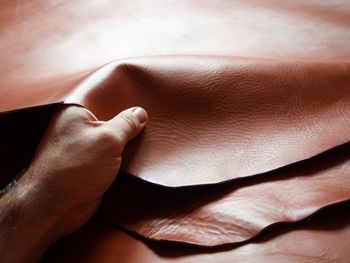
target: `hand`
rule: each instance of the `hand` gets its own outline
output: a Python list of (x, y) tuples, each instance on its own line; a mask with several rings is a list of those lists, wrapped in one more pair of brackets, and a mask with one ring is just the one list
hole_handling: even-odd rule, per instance
[[(104, 193), (112, 183), (116, 176), (121, 164), (121, 155), (126, 144), (143, 129), (148, 119), (147, 113), (141, 108), (137, 107), (125, 110), (107, 122), (98, 121), (92, 113), (82, 107), (74, 106), (62, 106), (54, 115), (46, 132), (39, 145), (31, 165), (28, 170), (14, 187), (0, 199), (0, 210), (6, 212), (2, 205), (8, 209), (13, 203), (17, 207), (21, 207), (28, 214), (18, 221), (20, 231), (31, 231), (28, 235), (31, 242), (37, 238), (51, 242), (63, 236), (70, 234), (82, 226), (93, 214), (97, 208)], [(3, 221), (0, 215), (0, 235), (4, 234), (4, 223), (1, 227), (1, 221), (6, 222), (6, 213), (3, 213)], [(10, 241), (14, 239), (16, 234), (13, 230), (13, 236), (7, 236)], [(39, 248), (45, 247), (49, 244), (40, 244)], [(19, 249), (9, 248), (7, 250), (17, 251)], [(26, 236), (25, 233), (21, 233), (20, 237)], [(6, 242), (7, 247), (12, 242)], [(9, 215), (15, 211), (8, 211)], [(36, 254), (43, 253), (38, 250)], [(16, 223), (11, 229), (16, 228)], [(26, 240), (21, 240), (22, 245)], [(0, 241), (0, 253), (2, 251)], [(28, 250), (33, 251), (33, 247)]]
[(64, 225), (63, 234), (69, 234), (78, 228), (90, 218), (98, 206), (103, 194), (113, 182), (121, 165), (121, 154), (128, 141), (135, 137), (143, 128), (147, 120), (147, 113), (142, 109), (137, 107), (126, 110), (107, 122), (98, 121), (94, 115), (82, 107), (68, 106), (60, 110), (56, 113), (41, 142), (28, 173), (33, 179), (41, 182), (45, 187), (44, 191), (49, 191), (52, 199), (56, 206), (59, 213), (67, 213), (61, 221)]

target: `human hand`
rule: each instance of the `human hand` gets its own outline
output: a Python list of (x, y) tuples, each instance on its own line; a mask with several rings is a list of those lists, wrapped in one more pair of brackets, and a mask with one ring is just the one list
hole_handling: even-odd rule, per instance
[(93, 214), (97, 208), (104, 193), (112, 183), (116, 176), (121, 164), (121, 156), (124, 148), (129, 141), (142, 131), (148, 119), (147, 113), (139, 107), (129, 109), (122, 112), (109, 121), (98, 121), (92, 113), (80, 106), (62, 106), (54, 115), (38, 147), (31, 165), (17, 183), (11, 187), (0, 199), (0, 253), (4, 262), (36, 262), (51, 243), (64, 236), (70, 234), (81, 227)]
[(55, 205), (57, 214), (64, 214), (59, 223), (61, 235), (67, 235), (81, 227), (92, 215), (98, 206), (103, 195), (115, 179), (121, 164), (121, 155), (126, 144), (142, 130), (148, 119), (147, 113), (142, 108), (136, 107), (123, 111), (108, 122), (98, 121), (94, 115), (84, 108), (76, 106), (63, 106), (54, 116), (37, 150), (34, 158), (26, 176), (39, 182), (45, 192), (49, 192), (49, 205)]

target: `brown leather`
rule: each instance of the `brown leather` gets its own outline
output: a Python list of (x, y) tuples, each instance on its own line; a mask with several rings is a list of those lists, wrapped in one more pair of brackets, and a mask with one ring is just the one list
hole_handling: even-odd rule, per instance
[(230, 246), (215, 250), (181, 247), (170, 244), (164, 245), (157, 243), (143, 242), (129, 236), (115, 229), (93, 223), (75, 235), (53, 246), (42, 262), (48, 262), (52, 263), (59, 262), (110, 263), (115, 262), (132, 263), (136, 262), (149, 263), (168, 263), (172, 262), (181, 263), (213, 262), (218, 263), (236, 262), (263, 263), (312, 263), (316, 262), (323, 263), (348, 263), (350, 256), (349, 244), (350, 236), (350, 208), (348, 204), (336, 210), (298, 225), (272, 229), (267, 235), (262, 235), (253, 242), (239, 246)]
[[(259, 0), (198, 2), (185, 0), (91, 1), (80, 0), (66, 1), (6, 1), (0, 2), (0, 56), (2, 63), (0, 70), (0, 112), (60, 102), (84, 105), (101, 119), (106, 120), (121, 110), (137, 104), (146, 108), (151, 117), (145, 132), (129, 146), (124, 156), (123, 171), (153, 183), (173, 187), (213, 184), (209, 186), (196, 186), (209, 189), (217, 199), (202, 196), (173, 210), (178, 220), (171, 220), (172, 214), (164, 211), (165, 217), (159, 217), (158, 200), (147, 199), (134, 201), (147, 205), (150, 210), (125, 215), (132, 204), (106, 201), (107, 213), (110, 206), (124, 212), (122, 220), (112, 221), (150, 238), (184, 242), (200, 245), (216, 245), (249, 239), (268, 226), (277, 222), (299, 220), (324, 207), (350, 198), (348, 144), (334, 150), (321, 164), (317, 156), (330, 149), (347, 143), (350, 139), (350, 7), (348, 1), (296, 1)], [(19, 152), (22, 168), (30, 159), (30, 155), (48, 120), (46, 113), (44, 119), (32, 120), (34, 139), (28, 139), (29, 150)], [(9, 142), (17, 139), (13, 133), (1, 155), (8, 156), (7, 151), (16, 152)], [(167, 195), (161, 186), (151, 186), (159, 200)], [(246, 185), (231, 181), (221, 187), (214, 184), (238, 178), (249, 181)], [(243, 209), (228, 209), (221, 202), (235, 203)], [(190, 214), (184, 211), (198, 204), (205, 205)], [(205, 217), (204, 224), (197, 228), (197, 216)], [(217, 221), (215, 209), (228, 217)], [(216, 239), (214, 229), (227, 230)], [(191, 236), (184, 227), (188, 220), (190, 230), (196, 234)], [(308, 231), (307, 235), (313, 243), (317, 237)], [(8, 163), (15, 164), (17, 156), (13, 154)], [(175, 196), (188, 190), (174, 189)], [(336, 244), (335, 251), (341, 252), (342, 246)], [(172, 232), (166, 228), (181, 225)], [(298, 237), (292, 234), (289, 244)], [(20, 122), (12, 122), (17, 130)], [(145, 185), (139, 193), (147, 193)], [(113, 220), (113, 212), (106, 220)], [(149, 227), (157, 221), (157, 227)], [(129, 189), (138, 184), (133, 182)]]

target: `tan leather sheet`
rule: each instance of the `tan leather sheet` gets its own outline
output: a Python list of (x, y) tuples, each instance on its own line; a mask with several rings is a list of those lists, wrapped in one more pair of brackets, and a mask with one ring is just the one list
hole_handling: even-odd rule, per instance
[[(157, 0), (147, 1), (33, 1), (0, 1), (0, 56), (2, 63), (0, 70), (0, 112), (60, 102), (84, 105), (100, 119), (106, 120), (123, 109), (135, 105), (144, 106), (151, 116), (145, 131), (126, 149), (122, 171), (157, 185), (152, 185), (156, 198), (128, 199), (130, 203), (121, 202), (133, 187), (141, 187), (140, 194), (147, 194), (147, 183), (130, 182), (130, 186), (113, 193), (104, 205), (105, 221), (128, 229), (149, 238), (212, 246), (248, 240), (272, 224), (298, 221), (327, 206), (350, 199), (348, 145), (350, 130), (350, 6), (348, 1), (266, 1), (161, 1)], [(48, 121), (48, 117), (31, 122), (26, 133), (36, 135), (27, 139), (23, 153), (15, 135), (10, 137), (0, 155), (7, 156), (11, 152), (8, 164), (22, 163), (9, 169), (12, 178), (27, 164), (43, 129)], [(175, 209), (165, 209), (159, 200), (173, 193), (175, 197), (185, 198), (192, 186), (201, 194), (177, 205)], [(13, 131), (22, 126), (16, 121), (19, 111), (10, 116)], [(0, 182), (4, 185), (11, 176), (6, 175)], [(136, 205), (149, 208), (129, 210)], [(0, 122), (6, 119), (7, 113), (0, 116)], [(246, 183), (231, 181), (238, 178)], [(49, 110), (42, 108), (46, 117)]]

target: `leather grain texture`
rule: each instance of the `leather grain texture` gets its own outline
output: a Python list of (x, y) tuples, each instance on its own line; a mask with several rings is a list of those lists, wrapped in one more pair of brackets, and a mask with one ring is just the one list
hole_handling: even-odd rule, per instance
[[(139, 178), (121, 176), (106, 197), (98, 220), (125, 229), (147, 238), (203, 246), (221, 246), (229, 243), (246, 242), (273, 225), (283, 222), (297, 222), (325, 208), (350, 199), (349, 167), (350, 113), (350, 3), (346, 1), (284, 1), (280, 0), (216, 1), (175, 0), (99, 1), (90, 0), (56, 1), (5, 1), (0, 1), (0, 81), (0, 112), (22, 109), (26, 110), (0, 116), (0, 121), (6, 129), (0, 131), (5, 146), (0, 149), (0, 156), (5, 156), (8, 173), (0, 179), (2, 188), (27, 165), (52, 111), (57, 103), (79, 104), (89, 109), (101, 120), (107, 120), (125, 108), (137, 105), (144, 107), (150, 113), (150, 121), (142, 135), (130, 144), (123, 157), (123, 172)], [(349, 246), (348, 226), (336, 231), (325, 231), (328, 225), (337, 224), (338, 217), (332, 214), (326, 222), (308, 226), (315, 229), (280, 233), (276, 241), (266, 240), (260, 245), (253, 244), (211, 256), (201, 253), (181, 259), (185, 262), (198, 262), (208, 258), (217, 262), (227, 262), (227, 258), (239, 259), (248, 254), (252, 259), (261, 254), (262, 263), (300, 255), (303, 262), (314, 262), (317, 253), (337, 262), (347, 262), (345, 248)], [(149, 250), (143, 243), (109, 228), (93, 227), (80, 237), (79, 246), (85, 247), (91, 231), (101, 236), (101, 250), (93, 254), (91, 261), (105, 257), (105, 262), (115, 259), (118, 244), (125, 243), (140, 250), (146, 262), (168, 262)], [(309, 258), (304, 243), (292, 245), (304, 237), (312, 247)], [(41, 106), (38, 111), (41, 118), (35, 119), (32, 106)], [(120, 262), (133, 262), (133, 255), (128, 255)], [(21, 129), (25, 129), (26, 136), (18, 141)], [(138, 189), (139, 196), (132, 195), (132, 188)], [(77, 251), (76, 258), (84, 256)]]

